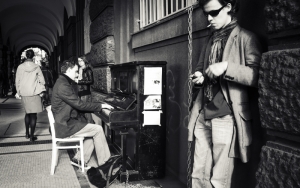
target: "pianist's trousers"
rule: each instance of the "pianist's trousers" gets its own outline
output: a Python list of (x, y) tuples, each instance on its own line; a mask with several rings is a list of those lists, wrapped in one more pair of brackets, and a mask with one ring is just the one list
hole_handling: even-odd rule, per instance
[[(88, 162), (92, 154), (94, 149), (95, 149), (97, 157), (98, 164), (99, 166), (104, 164), (110, 157), (111, 156), (109, 148), (106, 139), (102, 126), (95, 124), (87, 124), (86, 126), (79, 131), (70, 137), (85, 137), (84, 142), (84, 147), (83, 145), (84, 151), (84, 159), (86, 163)], [(80, 152), (77, 152), (74, 158), (80, 160)]]

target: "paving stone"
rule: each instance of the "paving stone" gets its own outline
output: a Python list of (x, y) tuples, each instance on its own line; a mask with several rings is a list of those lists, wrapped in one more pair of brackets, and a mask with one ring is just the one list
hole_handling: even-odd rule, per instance
[(62, 151), (58, 161), (58, 165), (53, 176), (50, 175), (51, 155), (52, 151), (43, 151), (45, 152), (21, 153), (15, 154), (1, 155), (0, 166), (0, 177), (1, 187), (39, 187), (37, 188), (46, 187), (80, 187), (75, 173), (72, 166), (69, 161), (69, 157), (66, 151)]
[[(0, 187), (11, 188), (75, 188), (86, 187), (97, 188), (89, 183), (86, 173), (82, 173), (77, 167), (74, 168), (70, 163), (70, 157), (75, 153), (71, 150), (59, 150), (59, 160), (54, 175), (50, 175), (50, 171), (52, 154), (52, 146), (51, 135), (47, 133), (49, 124), (46, 111), (38, 114), (38, 119), (37, 130), (38, 140), (34, 142), (29, 142), (24, 136), (24, 126), (23, 122), (24, 114), (24, 110), (20, 104), (20, 100), (14, 98), (10, 98), (7, 100), (0, 100), (1, 119), (0, 124)], [(133, 188), (142, 187), (144, 188), (159, 187), (158, 183), (154, 185), (152, 180), (140, 181), (130, 182), (129, 187)], [(125, 183), (120, 183), (117, 179), (109, 188), (121, 188), (125, 187)], [(97, 159), (93, 154), (88, 164), (88, 165), (96, 167), (97, 165)]]

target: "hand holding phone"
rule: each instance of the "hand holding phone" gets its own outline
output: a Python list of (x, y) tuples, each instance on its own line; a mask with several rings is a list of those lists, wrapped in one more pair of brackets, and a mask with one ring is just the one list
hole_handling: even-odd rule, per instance
[(197, 71), (192, 75), (190, 76), (190, 80), (191, 79), (193, 83), (198, 84), (202, 84), (204, 81), (204, 77), (202, 73), (198, 71)]

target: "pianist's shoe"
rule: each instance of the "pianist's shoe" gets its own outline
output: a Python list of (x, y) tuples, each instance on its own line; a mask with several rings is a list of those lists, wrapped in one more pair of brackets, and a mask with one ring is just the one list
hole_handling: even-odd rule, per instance
[[(81, 161), (76, 159), (77, 158), (72, 158), (72, 160), (70, 161), (72, 165), (77, 166), (75, 167), (81, 168)], [(88, 163), (85, 163), (84, 166), (85, 169), (87, 170), (91, 168), (91, 167), (86, 164)]]

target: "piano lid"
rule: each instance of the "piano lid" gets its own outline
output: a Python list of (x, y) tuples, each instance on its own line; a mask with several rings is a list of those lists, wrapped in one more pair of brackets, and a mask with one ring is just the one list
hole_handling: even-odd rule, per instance
[(165, 61), (131, 61), (133, 62), (128, 62), (116, 64), (113, 64), (108, 67), (113, 68), (114, 68), (126, 66), (130, 66), (143, 65), (151, 66), (152, 65), (164, 65), (168, 63)]

